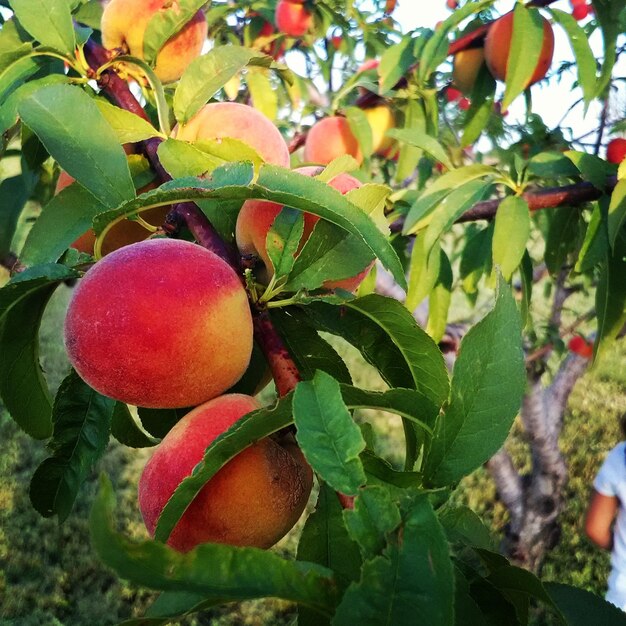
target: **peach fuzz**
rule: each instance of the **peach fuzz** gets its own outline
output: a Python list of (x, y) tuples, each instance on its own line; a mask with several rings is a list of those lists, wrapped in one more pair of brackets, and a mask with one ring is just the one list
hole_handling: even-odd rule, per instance
[(322, 165), (326, 165), (336, 158), (347, 154), (353, 156), (359, 164), (364, 160), (359, 144), (352, 131), (346, 118), (337, 116), (331, 116), (323, 119), (314, 124), (308, 132), (305, 144), (303, 157), (305, 161)]
[(233, 102), (219, 102), (205, 105), (184, 125), (175, 127), (172, 134), (176, 139), (192, 142), (198, 140), (218, 140), (227, 137), (243, 141), (256, 150), (267, 163), (285, 167), (290, 167), (290, 157), (288, 147), (280, 132), (267, 117), (251, 106)]
[[(149, 21), (157, 12), (168, 10), (177, 11), (176, 4), (168, 0), (111, 0), (104, 8), (101, 24), (103, 45), (108, 49), (125, 49), (133, 56), (143, 59), (144, 34)], [(191, 62), (200, 55), (208, 33), (208, 26), (204, 13), (199, 10), (183, 28), (166, 42), (157, 55), (155, 73), (162, 82), (166, 83), (178, 80)]]
[[(136, 221), (126, 219), (115, 224), (107, 235), (103, 243), (102, 252), (106, 255), (124, 246), (147, 239), (152, 234)], [(93, 229), (89, 229), (72, 243), (71, 247), (86, 254), (93, 254), (96, 237)], [(163, 224), (170, 207), (165, 205), (144, 211), (140, 214), (144, 220), (155, 226), (159, 226)], [(74, 179), (62, 170), (58, 179), (55, 194), (73, 183)], [(155, 187), (151, 184), (139, 190), (139, 194)]]
[[(490, 72), (497, 80), (506, 81), (507, 67), (513, 33), (513, 25), (514, 15), (511, 11), (492, 24), (485, 41), (485, 60)], [(543, 43), (536, 69), (525, 87), (530, 86), (544, 78), (551, 65), (554, 51), (554, 34), (550, 23), (542, 16), (543, 26)]]
[[(201, 543), (212, 542), (269, 549), (292, 528), (304, 510), (312, 485), (312, 472), (295, 442), (282, 445), (271, 438), (264, 438), (245, 449), (223, 466), (197, 495), (174, 528), (167, 542), (171, 547), (181, 552), (187, 552)], [(253, 397), (237, 394), (229, 394), (217, 398), (198, 407), (183, 417), (156, 448), (140, 477), (138, 493), (139, 506), (147, 529), (153, 535), (159, 516), (168, 500), (183, 479), (190, 475), (203, 456), (210, 443), (244, 415), (260, 407)]]
[(313, 25), (313, 16), (303, 4), (303, 0), (279, 0), (276, 6), (275, 15), (275, 23), (278, 30), (287, 35), (293, 37), (300, 37), (306, 34)]
[[(265, 266), (265, 275), (260, 277), (267, 283), (273, 274), (273, 268), (266, 247), (267, 235), (274, 221), (284, 207), (280, 204), (261, 200), (248, 200), (242, 205), (236, 224), (236, 239), (239, 250), (244, 255), (258, 256), (263, 262)], [(344, 173), (337, 176), (330, 181), (329, 185), (344, 195), (350, 190), (360, 187), (361, 183), (356, 178)], [(325, 283), (327, 289), (341, 288), (350, 291), (354, 291), (366, 276), (370, 268), (368, 268), (357, 276)], [(320, 218), (315, 215), (304, 212), (304, 229), (299, 248), (301, 249), (310, 236), (316, 223)], [(294, 171), (307, 176), (315, 176), (322, 172), (322, 167), (301, 167)]]
[(65, 344), (71, 363), (83, 380), (100, 393), (125, 403), (152, 408), (173, 408), (197, 405), (221, 394), (239, 380), (247, 368), (252, 353), (252, 321), (246, 293), (236, 273), (219, 257), (197, 245), (183, 241), (154, 239), (119, 248), (96, 263), (79, 282), (70, 301), (65, 322)]
[(484, 48), (473, 48), (458, 52), (454, 57), (453, 66), (453, 83), (460, 91), (466, 95), (470, 95), (472, 91), (481, 68), (485, 60)]

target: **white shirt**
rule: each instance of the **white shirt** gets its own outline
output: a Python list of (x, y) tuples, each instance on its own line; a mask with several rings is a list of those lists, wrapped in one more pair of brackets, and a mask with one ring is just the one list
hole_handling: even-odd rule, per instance
[(619, 504), (617, 516), (613, 531), (613, 547), (611, 557), (611, 564), (614, 569), (626, 574), (626, 446), (626, 442), (621, 442), (612, 449), (607, 456), (596, 477), (593, 484), (594, 489), (602, 495), (610, 497), (617, 497)]

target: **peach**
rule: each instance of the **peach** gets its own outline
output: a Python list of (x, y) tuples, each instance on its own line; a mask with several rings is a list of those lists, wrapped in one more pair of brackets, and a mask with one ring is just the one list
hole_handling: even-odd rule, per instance
[(170, 408), (194, 406), (218, 396), (238, 381), (247, 368), (252, 353), (252, 322), (246, 293), (236, 273), (219, 257), (198, 245), (178, 240), (154, 239), (123, 247), (106, 256), (89, 269), (76, 288), (69, 305), (65, 323), (65, 344), (71, 363), (83, 380), (100, 393), (123, 402), (149, 408)]
[(347, 154), (353, 156), (360, 164), (364, 159), (358, 142), (352, 131), (346, 118), (337, 116), (331, 116), (323, 119), (314, 124), (308, 132), (304, 149), (304, 161), (326, 165), (336, 158)]
[(453, 83), (463, 94), (470, 95), (474, 87), (477, 78), (485, 59), (484, 48), (471, 48), (459, 52), (455, 55), (453, 63)]
[[(486, 38), (484, 53), (486, 62), (490, 72), (497, 80), (505, 81), (513, 31), (514, 15), (511, 11), (493, 23)], [(550, 67), (554, 50), (554, 35), (551, 25), (545, 18), (541, 17), (544, 30), (543, 43), (536, 69), (525, 87), (527, 87), (543, 79)]]
[[(267, 283), (273, 275), (273, 267), (266, 248), (267, 235), (274, 221), (283, 208), (281, 204), (260, 200), (248, 200), (242, 205), (236, 224), (236, 239), (239, 250), (244, 255), (251, 255), (259, 257), (265, 265), (265, 271), (261, 277)], [(370, 269), (369, 267), (357, 276), (335, 281), (329, 281), (323, 285), (329, 289), (341, 288), (350, 291), (354, 291), (366, 276)], [(344, 173), (337, 176), (330, 181), (329, 185), (344, 194), (353, 189), (360, 187), (361, 183), (356, 178)], [(300, 250), (310, 236), (320, 217), (304, 212), (304, 230), (300, 243)], [(321, 172), (323, 168), (315, 167), (303, 167), (294, 171), (307, 176), (315, 176)]]
[[(147, 239), (152, 234), (136, 221), (127, 219), (115, 224), (108, 233), (103, 243), (102, 251), (105, 255), (124, 246)], [(71, 246), (81, 252), (93, 255), (96, 238), (94, 230), (90, 229), (73, 242)], [(170, 207), (165, 206), (150, 209), (141, 213), (142, 218), (150, 224), (156, 226), (163, 224)], [(75, 180), (63, 170), (57, 180), (56, 193), (72, 184)], [(140, 189), (139, 194), (155, 187), (154, 183)]]
[(280, 132), (267, 117), (251, 106), (233, 102), (218, 102), (204, 105), (186, 124), (174, 127), (172, 135), (179, 140), (188, 141), (221, 139), (227, 137), (243, 141), (256, 150), (267, 163), (285, 167), (290, 166), (290, 157), (288, 147)]
[(257, 38), (252, 43), (252, 47), (257, 48), (265, 54), (272, 56), (275, 60), (283, 56), (286, 48), (285, 42), (275, 39), (271, 41), (266, 41), (275, 34), (275, 30), (273, 26), (270, 22), (265, 21), (258, 32)]
[(313, 25), (313, 16), (303, 4), (303, 0), (279, 0), (276, 6), (275, 15), (275, 23), (278, 30), (287, 35), (293, 37), (300, 37), (306, 34), (310, 30)]
[(364, 113), (370, 125), (372, 133), (372, 147), (373, 153), (380, 155), (388, 154), (393, 148), (394, 140), (386, 136), (387, 131), (395, 127), (395, 117), (390, 107), (384, 105), (380, 105), (375, 107), (364, 109)]
[[(290, 530), (303, 512), (312, 487), (312, 472), (294, 441), (280, 443), (269, 437), (256, 442), (238, 454), (219, 470), (197, 495), (174, 528), (167, 542), (172, 548), (185, 553), (201, 543), (211, 542), (268, 549)], [(169, 499), (182, 480), (192, 474), (193, 470), (202, 459), (209, 444), (244, 415), (258, 408), (258, 404), (253, 397), (237, 394), (227, 394), (212, 400), (198, 407), (183, 417), (156, 447), (139, 480), (138, 498), (140, 510), (149, 533), (153, 535), (160, 514)]]
[[(103, 46), (110, 50), (117, 49), (126, 50), (133, 56), (143, 59), (144, 33), (151, 18), (159, 11), (177, 11), (177, 2), (169, 0), (111, 0), (104, 8), (101, 24)], [(191, 62), (200, 55), (208, 33), (208, 27), (204, 12), (198, 11), (180, 31), (168, 40), (158, 53), (156, 60), (155, 73), (162, 82), (166, 83), (178, 80)]]
[(617, 138), (612, 140), (608, 143), (606, 153), (606, 157), (608, 162), (616, 164), (620, 164), (626, 157), (626, 139), (622, 138)]

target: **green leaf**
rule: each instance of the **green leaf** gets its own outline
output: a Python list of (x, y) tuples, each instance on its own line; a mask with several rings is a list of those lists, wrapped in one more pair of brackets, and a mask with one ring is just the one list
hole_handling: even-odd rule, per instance
[(38, 330), (45, 307), (56, 286), (61, 281), (78, 277), (78, 273), (64, 266), (56, 265), (45, 265), (29, 269), (15, 276), (0, 292), (0, 378), (0, 395), (7, 409), (20, 428), (36, 439), (46, 439), (52, 434), (52, 402), (39, 361), (39, 347)]
[(591, 592), (586, 590), (555, 582), (545, 582), (544, 586), (547, 592), (565, 617), (568, 626), (587, 626), (593, 623), (601, 624), (605, 626), (621, 626), (626, 625), (626, 615), (617, 607)]
[(353, 581), (359, 578), (361, 560), (357, 544), (351, 539), (345, 526), (342, 514), (343, 510), (335, 491), (326, 484), (322, 482), (320, 489), (315, 510), (308, 518), (302, 532), (298, 546), (297, 557), (298, 561), (306, 561), (319, 564), (333, 571), (340, 589), (344, 589)]
[(468, 147), (478, 140), (490, 120), (493, 111), (496, 89), (496, 81), (490, 73), (485, 64), (483, 64), (480, 69), (470, 97), (471, 104), (466, 114), (461, 142), (463, 148)]
[(624, 278), (626, 274), (626, 233), (622, 232), (616, 241), (613, 251), (608, 251), (605, 263), (601, 269), (596, 294), (596, 309), (598, 324), (598, 335), (595, 344), (596, 359), (620, 332), (626, 320), (626, 282)]
[(158, 439), (152, 437), (143, 430), (134, 418), (129, 409), (124, 403), (116, 402), (111, 417), (111, 434), (116, 440), (122, 444), (132, 448), (141, 448), (152, 447), (158, 443)]
[(392, 89), (405, 75), (409, 69), (415, 62), (414, 49), (415, 40), (409, 35), (405, 35), (399, 43), (387, 47), (381, 57), (378, 70), (379, 78), (379, 93), (384, 94)]
[(2, 207), (2, 212), (0, 215), (0, 258), (11, 251), (11, 246), (16, 230), (19, 217), (32, 191), (32, 182), (28, 176), (22, 175), (4, 179), (0, 184), (0, 207)]
[[(405, 143), (400, 145), (399, 157), (395, 176), (395, 180), (400, 183), (413, 174), (424, 152), (420, 149)], [(404, 131), (416, 131), (420, 133), (425, 133), (426, 129), (426, 116), (423, 101), (409, 100), (404, 110)]]
[(395, 530), (401, 524), (401, 517), (399, 509), (388, 490), (378, 486), (369, 486), (360, 492), (354, 503), (354, 508), (345, 510), (343, 514), (346, 526), (351, 537), (359, 545), (363, 559), (368, 560), (382, 553), (387, 544), (387, 535)]
[(578, 82), (583, 92), (585, 101), (587, 105), (594, 99), (596, 92), (596, 61), (594, 53), (591, 49), (587, 35), (585, 31), (578, 23), (571, 13), (556, 9), (549, 9), (550, 13), (556, 22), (563, 27), (569, 39), (571, 47), (575, 57), (578, 76)]
[(324, 372), (318, 371), (311, 381), (300, 382), (295, 389), (293, 403), (293, 415), (297, 429), (296, 438), (305, 457), (316, 473), (336, 490), (347, 495), (355, 495), (366, 480), (365, 474), (359, 456), (360, 452), (366, 447), (359, 428), (353, 420), (343, 400), (338, 382)]
[(105, 100), (99, 98), (94, 101), (100, 112), (111, 127), (115, 133), (120, 144), (140, 142), (149, 138), (161, 136), (161, 133), (148, 122), (137, 115), (131, 112), (113, 105)]
[(448, 397), (449, 386), (448, 375), (441, 352), (429, 336), (420, 328), (415, 320), (402, 304), (396, 300), (373, 294), (347, 303), (341, 308), (323, 304), (312, 304), (305, 310), (322, 330), (341, 336), (361, 351), (365, 359), (379, 370), (383, 378), (390, 386), (417, 390), (432, 401), (435, 406), (440, 407)]
[(429, 295), (429, 303), (428, 320), (426, 331), (433, 339), (437, 343), (442, 339), (446, 331), (449, 307), (450, 308), (453, 277), (450, 261), (444, 251), (440, 250), (441, 259), (440, 262), (440, 273), (436, 284)]
[(279, 400), (275, 407), (254, 411), (242, 417), (232, 426), (213, 441), (206, 450), (203, 461), (196, 466), (194, 473), (183, 480), (169, 500), (160, 515), (154, 536), (157, 541), (165, 542), (173, 529), (184, 512), (205, 484), (230, 460), (245, 448), (260, 439), (284, 428), (292, 423), (292, 393)]
[(507, 110), (514, 99), (528, 87), (540, 59), (544, 37), (544, 22), (540, 13), (536, 10), (526, 8), (523, 4), (517, 3), (514, 9), (513, 31), (507, 64), (505, 92), (502, 103), (502, 110)]
[(223, 160), (211, 155), (195, 146), (179, 140), (169, 138), (158, 145), (158, 155), (161, 163), (167, 172), (174, 178), (179, 178), (187, 176), (200, 176), (211, 172), (216, 168), (223, 164)]
[(246, 82), (250, 96), (252, 106), (263, 114), (264, 116), (273, 121), (277, 118), (279, 104), (277, 91), (271, 80), (267, 71), (264, 71), (259, 68), (251, 68), (247, 71), (246, 78)]
[(314, 564), (283, 559), (273, 552), (252, 548), (241, 548), (220, 544), (204, 544), (185, 554), (181, 554), (155, 541), (133, 542), (116, 532), (113, 518), (114, 500), (113, 487), (107, 478), (103, 476), (99, 494), (93, 506), (90, 519), (92, 542), (101, 560), (121, 577), (134, 584), (167, 591), (187, 591), (201, 594), (208, 600), (222, 603), (270, 596), (292, 601), (317, 610), (323, 614), (330, 615), (336, 603), (336, 588), (332, 573), (325, 568)]
[(513, 273), (519, 265), (525, 252), (529, 237), (531, 224), (528, 203), (522, 198), (518, 196), (508, 196), (501, 202), (496, 213), (492, 247), (493, 266), (499, 266), (505, 280), (509, 281)]
[(521, 344), (521, 319), (511, 292), (504, 280), (500, 277), (495, 307), (484, 319), (471, 329), (463, 339), (453, 374), (450, 403), (444, 416), (438, 423), (425, 466), (426, 481), (433, 486), (447, 486), (457, 481), (489, 459), (502, 445), (520, 407), (526, 384), (524, 357)]
[(180, 31), (193, 17), (197, 11), (201, 9), (206, 2), (205, 0), (179, 0), (176, 5), (172, 5), (167, 9), (162, 8), (154, 12), (146, 24), (143, 39), (143, 56), (147, 62), (152, 64), (156, 59), (158, 53), (165, 43), (174, 35)]
[(155, 438), (162, 439), (184, 415), (191, 411), (193, 408), (171, 409), (155, 409), (138, 407), (138, 414), (141, 424), (146, 431)]
[(413, 312), (436, 285), (440, 272), (441, 255), (438, 247), (431, 247), (428, 252), (425, 247), (425, 241), (426, 231), (420, 231), (415, 237), (409, 265), (409, 284), (405, 304), (409, 312)]
[(66, 0), (11, 0), (11, 7), (20, 23), (32, 36), (44, 46), (48, 46), (68, 55), (73, 56), (76, 43), (70, 8)]
[(21, 25), (16, 18), (12, 17), (3, 23), (0, 33), (0, 74), (15, 61), (26, 56), (33, 49), (33, 43), (29, 34)]
[(54, 196), (44, 208), (28, 235), (20, 256), (21, 261), (27, 265), (55, 262), (72, 243), (90, 228), (93, 217), (107, 209), (91, 193), (75, 182)]
[(214, 96), (216, 92), (247, 65), (266, 67), (274, 66), (272, 58), (252, 49), (233, 45), (216, 47), (191, 62), (182, 77), (174, 95), (173, 107), (176, 120), (182, 125), (188, 122), (199, 110), (206, 103)]
[(447, 540), (427, 498), (423, 496), (415, 501), (403, 525), (401, 537), (389, 545), (384, 555), (365, 562), (360, 581), (351, 585), (345, 593), (332, 622), (334, 626), (345, 626), (357, 624), (365, 626), (378, 626), (382, 623), (397, 625), (408, 624), (427, 624), (431, 626), (451, 626), (453, 622), (453, 609), (454, 581)]
[(613, 70), (617, 59), (617, 38), (621, 31), (621, 26), (620, 13), (623, 8), (618, 0), (592, 0), (593, 9), (601, 28), (603, 41), (602, 66), (601, 72), (596, 84), (595, 97), (603, 97), (607, 88), (611, 83)]
[(611, 246), (615, 248), (617, 240), (626, 220), (626, 178), (618, 182), (612, 194), (608, 214), (608, 233)]
[(549, 226), (546, 241), (544, 259), (551, 274), (556, 274), (567, 261), (569, 256), (576, 251), (576, 245), (582, 234), (583, 223), (580, 211), (573, 210), (566, 206), (549, 211)]
[(63, 381), (56, 396), (52, 413), (54, 428), (52, 439), (48, 445), (52, 455), (41, 463), (35, 472), (31, 481), (29, 495), (34, 508), (45, 518), (57, 515), (60, 523), (66, 520), (72, 509), (79, 489), (90, 473), (95, 463), (102, 455), (108, 443), (110, 426), (115, 401), (99, 394), (80, 379), (73, 370)]
[(266, 249), (272, 265), (275, 279), (279, 280), (288, 276), (294, 265), (296, 256), (304, 230), (304, 217), (302, 212), (284, 207), (276, 217), (271, 226), (266, 237)]
[(341, 357), (329, 343), (322, 339), (311, 325), (308, 318), (294, 307), (277, 308), (270, 311), (271, 320), (295, 363), (302, 379), (311, 380), (317, 370), (324, 371), (340, 382), (351, 384), (352, 380), (349, 371)]
[(454, 169), (448, 155), (442, 145), (434, 138), (420, 130), (414, 128), (410, 129), (393, 129), (387, 132), (387, 135), (399, 141), (421, 149), (450, 170)]
[(445, 530), (448, 540), (453, 543), (461, 543), (468, 546), (483, 548), (488, 550), (492, 550), (495, 544), (490, 531), (477, 514), (471, 508), (464, 506), (455, 507), (445, 506), (439, 513), (439, 520)]
[(344, 109), (350, 130), (357, 140), (363, 155), (367, 158), (371, 156), (373, 149), (372, 129), (366, 116), (363, 110), (358, 107), (351, 106)]
[(491, 271), (492, 245), (492, 240), (494, 229), (493, 221), (489, 226), (481, 230), (468, 239), (461, 258), (460, 267), (460, 276), (463, 281), (463, 289), (468, 294), (475, 294), (481, 277)]
[(413, 234), (428, 224), (429, 217), (440, 202), (448, 195), (459, 187), (477, 179), (498, 173), (493, 167), (479, 164), (474, 164), (450, 171), (439, 178), (421, 194), (417, 201), (413, 204), (406, 217), (403, 230), (403, 234)]
[(103, 117), (93, 100), (80, 88), (67, 85), (51, 85), (42, 88), (24, 100), (19, 107), (20, 117), (36, 133), (50, 154), (66, 172), (77, 180), (107, 207), (113, 207), (134, 198), (135, 191), (125, 154), (114, 132)]
[(483, 199), (491, 189), (491, 183), (480, 180), (472, 180), (451, 191), (437, 206), (431, 214), (423, 244), (428, 254), (440, 237), (453, 225), (455, 221), (475, 204)]
[(578, 169), (572, 161), (572, 159), (568, 158), (565, 153), (554, 151), (545, 151), (535, 155), (529, 160), (527, 168), (528, 173), (542, 179), (549, 178), (566, 178), (575, 177), (579, 175)]
[(576, 167), (580, 172), (583, 178), (589, 181), (599, 190), (604, 190), (607, 182), (607, 177), (613, 173), (610, 165), (604, 160), (595, 155), (576, 151), (570, 150), (563, 153)]

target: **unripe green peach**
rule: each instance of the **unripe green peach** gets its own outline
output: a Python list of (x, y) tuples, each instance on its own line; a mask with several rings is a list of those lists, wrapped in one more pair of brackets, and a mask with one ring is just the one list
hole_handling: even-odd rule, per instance
[(285, 167), (290, 166), (290, 157), (287, 145), (279, 131), (268, 118), (251, 106), (233, 102), (221, 102), (204, 105), (185, 125), (174, 127), (173, 136), (177, 139), (185, 141), (208, 140), (231, 138), (244, 142), (256, 150), (263, 159), (268, 163)]
[[(103, 45), (108, 49), (126, 49), (130, 55), (143, 59), (144, 36), (148, 23), (157, 12), (168, 10), (175, 11), (176, 7), (168, 0), (111, 0), (105, 7), (102, 17), (101, 28)], [(161, 81), (166, 83), (178, 80), (191, 62), (200, 55), (209, 30), (203, 11), (198, 11), (183, 28), (166, 42), (157, 55), (155, 72)]]
[[(201, 490), (184, 513), (172, 532), (167, 543), (176, 550), (186, 552), (202, 543), (211, 542), (267, 548), (273, 545), (291, 529), (303, 511), (309, 496), (312, 484), (312, 472), (292, 438), (286, 443), (270, 438), (264, 438), (245, 449), (226, 464)], [(209, 444), (245, 414), (260, 407), (253, 397), (237, 394), (227, 394), (201, 405), (183, 417), (156, 447), (139, 480), (139, 506), (148, 531), (153, 535), (159, 517), (165, 505), (177, 487), (193, 470), (202, 459)]]
[(154, 239), (119, 248), (96, 263), (79, 282), (70, 302), (65, 322), (65, 343), (70, 361), (80, 376), (99, 393), (129, 404), (152, 408), (170, 408), (194, 406), (220, 395), (238, 381), (248, 366), (252, 349), (252, 321), (246, 293), (236, 273), (218, 256), (197, 245), (183, 241)]

